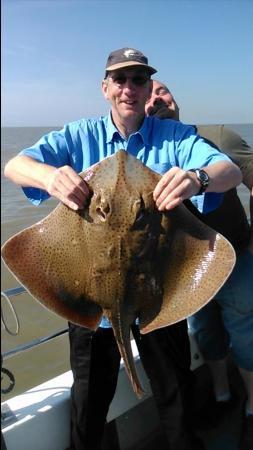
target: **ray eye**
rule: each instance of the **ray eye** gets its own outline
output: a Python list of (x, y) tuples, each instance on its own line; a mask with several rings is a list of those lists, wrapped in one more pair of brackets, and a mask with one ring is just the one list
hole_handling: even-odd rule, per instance
[(107, 217), (106, 211), (103, 210), (99, 207), (97, 207), (96, 210), (97, 215), (99, 216), (102, 221), (105, 221), (106, 219), (106, 215)]
[(107, 202), (103, 201), (102, 200), (100, 205), (96, 207), (96, 212), (101, 221), (106, 221), (107, 218), (110, 212), (110, 206)]

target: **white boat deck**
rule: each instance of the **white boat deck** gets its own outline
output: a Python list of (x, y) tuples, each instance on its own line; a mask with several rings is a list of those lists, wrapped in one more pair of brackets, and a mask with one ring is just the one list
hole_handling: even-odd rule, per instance
[[(8, 450), (62, 450), (67, 447), (69, 440), (69, 426), (70, 422), (69, 411), (69, 405), (70, 389), (73, 381), (72, 372), (69, 371), (33, 388), (2, 403), (2, 411), (7, 417), (4, 421), (3, 434)], [(150, 387), (143, 369), (140, 363), (137, 349), (134, 341), (132, 341), (132, 348), (139, 376), (146, 393), (140, 401), (134, 393), (131, 385), (125, 372), (123, 362), (121, 364), (116, 393), (112, 403), (108, 414), (107, 421), (110, 422), (133, 408), (151, 396)], [(38, 440), (38, 436), (43, 437)]]
[[(70, 422), (70, 409), (69, 405), (70, 389), (73, 381), (72, 372), (69, 371), (33, 388), (2, 403), (2, 412), (6, 417), (3, 422), (2, 432), (8, 450), (65, 450), (69, 444)], [(167, 444), (161, 432), (158, 416), (148, 381), (141, 364), (135, 342), (131, 342), (137, 370), (142, 384), (146, 392), (141, 400), (137, 399), (125, 371), (123, 363), (121, 365), (116, 393), (110, 408), (107, 419), (108, 423), (105, 434), (105, 440), (101, 450), (167, 450)], [(228, 411), (216, 428), (198, 432), (199, 436), (203, 439), (207, 450), (238, 450), (241, 427), (240, 417), (245, 396), (239, 374), (232, 363), (230, 370), (230, 379), (232, 383), (233, 391), (239, 400), (233, 410)], [(202, 365), (202, 359), (198, 358), (196, 373), (199, 380), (197, 401), (206, 395), (207, 386), (210, 386), (210, 376), (206, 367)]]

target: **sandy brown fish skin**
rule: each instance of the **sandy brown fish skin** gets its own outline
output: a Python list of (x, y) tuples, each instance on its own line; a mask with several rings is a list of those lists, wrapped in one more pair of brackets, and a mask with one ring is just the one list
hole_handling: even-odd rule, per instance
[(118, 344), (135, 391), (140, 394), (140, 387), (135, 370), (129, 335), (130, 327), (135, 319), (139, 318), (141, 332), (145, 333), (172, 324), (194, 313), (214, 296), (231, 272), (235, 261), (234, 251), (231, 246), (223, 237), (204, 225), (181, 205), (168, 213), (162, 214), (154, 208), (153, 191), (161, 176), (153, 172), (125, 151), (120, 151), (88, 169), (81, 175), (88, 184), (91, 192), (90, 200), (83, 209), (76, 212), (61, 204), (48, 216), (40, 222), (10, 238), (2, 247), (2, 255), (8, 267), (33, 296), (48, 308), (71, 322), (93, 329), (98, 327), (103, 313), (111, 319)]

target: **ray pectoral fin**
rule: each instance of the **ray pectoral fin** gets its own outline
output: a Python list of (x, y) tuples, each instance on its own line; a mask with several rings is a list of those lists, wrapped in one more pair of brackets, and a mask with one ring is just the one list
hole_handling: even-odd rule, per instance
[[(37, 231), (37, 225), (19, 233), (8, 240), (2, 247), (2, 258), (9, 269), (17, 279), (28, 291), (32, 296), (47, 308), (69, 321), (91, 329), (97, 329), (102, 315), (102, 308), (96, 303), (87, 299), (85, 295), (85, 288), (83, 280), (80, 281), (80, 269), (75, 261), (71, 261), (67, 252), (64, 253), (64, 257), (56, 250), (50, 249), (50, 256), (48, 256), (47, 244), (49, 247), (51, 242), (44, 242), (42, 237)], [(60, 261), (64, 259), (64, 264)]]
[(163, 300), (161, 310), (157, 317), (145, 327), (141, 328), (141, 333), (145, 334), (153, 330), (172, 324), (192, 315), (212, 299), (225, 282), (232, 271), (236, 260), (234, 250), (230, 243), (221, 235), (205, 225), (189, 213), (186, 213), (180, 229), (179, 225), (175, 234), (168, 254), (163, 263)]
[(96, 330), (98, 327), (102, 317), (102, 308), (96, 303), (87, 299), (82, 295), (76, 296), (76, 293), (68, 291), (63, 288), (59, 289), (49, 284), (45, 283), (43, 289), (36, 289), (32, 288), (29, 292), (41, 303), (50, 310), (67, 320), (78, 325), (91, 329)]
[(92, 329), (96, 329), (98, 327), (102, 317), (102, 308), (98, 304), (93, 301), (87, 299), (82, 296), (76, 297), (74, 293), (69, 292), (63, 289), (60, 289), (57, 296), (59, 300), (57, 302), (57, 310), (56, 312), (60, 315), (64, 315), (67, 320), (84, 327)]

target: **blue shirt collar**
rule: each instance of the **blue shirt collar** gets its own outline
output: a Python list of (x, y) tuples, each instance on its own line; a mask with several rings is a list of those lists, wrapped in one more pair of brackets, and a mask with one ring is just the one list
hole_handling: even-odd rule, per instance
[(117, 134), (119, 135), (119, 131), (118, 130), (115, 126), (112, 120), (111, 113), (111, 111), (108, 115), (108, 118), (106, 130), (107, 137), (106, 138), (106, 142), (107, 144), (113, 141), (114, 135)]
[[(107, 130), (107, 136), (106, 140), (107, 144), (113, 141), (115, 135), (121, 136), (118, 130), (114, 124), (111, 115), (111, 111), (108, 115)], [(145, 146), (148, 144), (148, 138), (150, 130), (148, 126), (148, 119), (146, 116), (141, 127), (137, 132), (133, 133), (133, 135), (139, 134), (142, 139)]]

